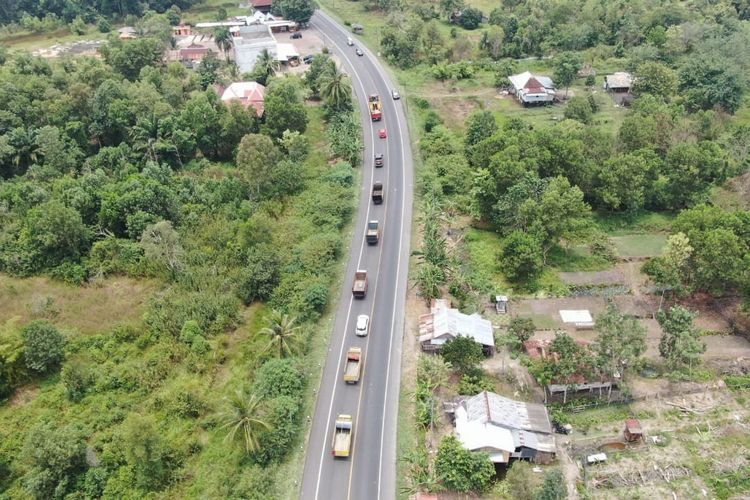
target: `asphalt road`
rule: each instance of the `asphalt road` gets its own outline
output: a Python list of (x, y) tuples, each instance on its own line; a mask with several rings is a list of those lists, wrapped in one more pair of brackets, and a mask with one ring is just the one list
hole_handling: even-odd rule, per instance
[[(396, 440), (400, 369), (413, 199), (413, 167), (407, 124), (402, 102), (391, 99), (392, 83), (376, 57), (356, 37), (319, 10), (310, 23), (321, 32), (324, 43), (341, 61), (352, 82), (361, 111), (365, 146), (362, 187), (351, 251), (310, 432), (300, 495), (304, 500), (367, 499), (391, 499), (396, 497)], [(351, 414), (354, 421), (353, 445), (349, 459), (334, 459), (331, 454), (334, 420), (338, 414)], [(342, 379), (345, 353), (350, 346), (362, 347), (364, 354), (364, 372), (358, 385), (347, 385)], [(358, 269), (368, 270), (369, 288), (365, 300), (352, 299), (351, 288), (354, 272)], [(368, 246), (364, 240), (366, 221), (378, 219), (383, 227), (378, 246)], [(379, 93), (383, 107), (383, 120), (371, 122), (367, 105), (368, 94)], [(362, 339), (354, 334), (356, 319), (361, 313), (371, 316), (370, 334)], [(385, 202), (377, 206), (371, 203), (370, 190), (375, 179), (384, 182)], [(384, 154), (384, 168), (373, 168), (373, 155), (380, 152)], [(365, 55), (359, 58), (346, 41), (350, 35)], [(377, 138), (379, 128), (387, 128), (388, 139)]]

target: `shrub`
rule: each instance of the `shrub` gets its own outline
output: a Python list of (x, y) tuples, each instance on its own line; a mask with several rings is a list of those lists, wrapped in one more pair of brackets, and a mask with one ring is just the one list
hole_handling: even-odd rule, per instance
[(264, 399), (273, 399), (282, 396), (286, 396), (296, 398), (300, 396), (305, 383), (305, 379), (303, 374), (294, 360), (286, 358), (287, 359), (272, 359), (266, 362), (257, 370), (252, 392)]
[(65, 344), (65, 338), (53, 325), (44, 320), (35, 320), (23, 328), (21, 333), (24, 343), (24, 351), (26, 366), (31, 370), (41, 374), (46, 373), (58, 366), (64, 357), (63, 349)]
[(350, 163), (343, 161), (338, 161), (323, 179), (328, 182), (345, 187), (351, 187), (353, 184), (353, 177), (352, 166)]
[(485, 375), (480, 369), (478, 373), (464, 374), (461, 378), (458, 389), (458, 393), (461, 395), (465, 395), (472, 396), (480, 393), (484, 391), (495, 391), (495, 385), (492, 379), (485, 376)]
[(267, 421), (273, 422), (273, 429), (262, 434), (259, 438), (260, 446), (254, 457), (258, 463), (265, 466), (271, 463), (281, 462), (290, 448), (300, 429), (299, 421), (300, 411), (300, 399), (282, 395), (270, 402)]
[(61, 379), (66, 391), (66, 396), (69, 401), (76, 402), (80, 401), (85, 395), (86, 391), (92, 382), (92, 376), (88, 367), (80, 362), (75, 361), (66, 364), (61, 371)]
[(532, 318), (513, 317), (508, 328), (508, 332), (514, 336), (521, 344), (531, 338), (535, 331), (535, 326)]
[(73, 489), (77, 477), (85, 471), (85, 442), (83, 434), (77, 429), (70, 427), (66, 427), (55, 429), (50, 428), (48, 424), (40, 424), (28, 431), (22, 454), (22, 458), (31, 465), (23, 480), (25, 488), (31, 496), (38, 499), (57, 498), (62, 498)]
[(482, 350), (482, 345), (478, 343), (470, 337), (459, 336), (449, 340), (443, 345), (441, 352), (442, 358), (463, 373), (467, 372), (478, 365), (484, 358)]
[(53, 278), (58, 279), (66, 283), (73, 285), (80, 285), (87, 281), (88, 277), (88, 269), (82, 265), (69, 262), (65, 262), (51, 270), (50, 274)]
[(441, 441), (434, 464), (436, 475), (448, 489), (463, 493), (471, 491), (482, 492), (488, 489), (495, 472), (494, 466), (486, 452), (473, 452), (464, 448), (455, 436), (446, 436)]

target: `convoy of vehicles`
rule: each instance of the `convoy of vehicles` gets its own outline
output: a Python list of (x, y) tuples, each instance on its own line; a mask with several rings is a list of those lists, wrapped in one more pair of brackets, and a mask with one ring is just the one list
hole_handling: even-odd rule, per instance
[(333, 458), (345, 458), (349, 457), (353, 431), (353, 420), (351, 415), (345, 414), (339, 414), (336, 418), (334, 426), (334, 432), (332, 450)]
[(360, 379), (362, 368), (362, 349), (359, 347), (350, 347), (347, 352), (344, 373), (344, 382), (351, 384), (357, 383)]
[[(353, 429), (353, 417), (348, 414), (338, 414), (335, 420), (332, 450), (333, 458), (348, 458), (351, 452)], [(344, 382), (348, 384), (355, 384), (359, 382), (363, 371), (363, 347), (351, 346), (346, 353), (343, 376)], [(354, 275), (352, 290), (353, 298), (364, 299), (367, 293), (368, 285), (368, 276), (366, 270), (357, 270)], [(381, 227), (378, 220), (369, 220), (366, 227), (365, 238), (368, 245), (377, 245), (380, 239)], [(382, 121), (382, 104), (378, 94), (371, 94), (368, 98), (368, 108), (372, 122)], [(357, 318), (355, 329), (355, 335), (359, 337), (365, 337), (369, 334), (370, 324), (370, 316), (361, 313)], [(384, 190), (382, 181), (374, 181), (372, 187), (372, 203), (377, 204), (382, 204), (384, 199)], [(374, 168), (384, 167), (384, 153), (375, 153), (374, 158)], [(348, 36), (346, 42), (348, 46), (354, 46), (357, 55), (364, 56), (363, 51), (354, 45), (354, 41)], [(387, 139), (387, 132), (385, 128), (379, 128), (378, 137), (382, 139)], [(391, 97), (395, 100), (400, 99), (400, 95), (396, 89), (391, 89)], [(352, 29), (356, 33), (361, 33), (361, 27), (357, 26)]]

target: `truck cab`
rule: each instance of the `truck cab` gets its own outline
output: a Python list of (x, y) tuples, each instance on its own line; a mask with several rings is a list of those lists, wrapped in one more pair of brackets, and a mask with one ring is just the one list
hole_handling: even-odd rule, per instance
[(378, 243), (380, 235), (380, 228), (379, 221), (375, 220), (369, 220), (366, 231), (366, 240), (369, 245), (375, 245)]

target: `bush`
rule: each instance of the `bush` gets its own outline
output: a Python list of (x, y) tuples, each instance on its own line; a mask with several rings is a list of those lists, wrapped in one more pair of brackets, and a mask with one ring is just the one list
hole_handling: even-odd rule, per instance
[(426, 114), (423, 127), (425, 132), (431, 132), (436, 126), (444, 124), (442, 118), (438, 113), (433, 110), (431, 110)]
[(485, 375), (481, 370), (478, 370), (479, 373), (464, 374), (461, 378), (458, 389), (458, 393), (461, 395), (465, 395), (472, 396), (480, 393), (484, 391), (495, 391), (495, 385), (493, 380)]
[(590, 124), (594, 111), (588, 98), (583, 96), (575, 96), (570, 99), (564, 112), (564, 117), (567, 119), (573, 119), (585, 124)]
[(514, 336), (521, 344), (531, 338), (535, 331), (535, 326), (533, 321), (531, 318), (513, 317), (508, 328), (508, 333)]
[(448, 489), (462, 493), (466, 493), (471, 491), (480, 493), (488, 489), (491, 484), (491, 480), (495, 473), (495, 468), (486, 452), (473, 452), (464, 448), (455, 436), (446, 436), (441, 441), (434, 464), (436, 475)]
[(66, 341), (63, 335), (51, 324), (44, 320), (35, 320), (23, 328), (21, 333), (24, 343), (24, 350), (25, 360), (27, 368), (41, 374), (47, 373), (58, 366), (64, 357), (63, 349)]
[(273, 399), (278, 397), (285, 396), (296, 398), (300, 397), (305, 381), (303, 374), (294, 360), (286, 358), (287, 359), (272, 359), (266, 362), (257, 370), (253, 387), (251, 392), (264, 399)]
[(264, 466), (273, 463), (282, 461), (290, 448), (300, 429), (299, 419), (301, 403), (299, 399), (287, 396), (280, 396), (269, 403), (268, 421), (273, 423), (273, 429), (264, 433), (259, 438), (260, 446), (254, 457), (257, 462)]
[(353, 184), (353, 177), (352, 166), (350, 163), (343, 161), (338, 161), (324, 178), (328, 182), (345, 187), (351, 187)]
[(482, 21), (483, 15), (482, 11), (478, 9), (470, 7), (466, 7), (461, 11), (461, 15), (459, 19), (459, 23), (462, 27), (466, 29), (471, 30), (478, 28)]
[(84, 397), (86, 392), (92, 381), (92, 376), (90, 371), (87, 366), (79, 362), (71, 362), (64, 366), (61, 373), (61, 380), (65, 388), (67, 399), (72, 402), (78, 402)]
[(88, 269), (82, 265), (69, 262), (65, 262), (51, 270), (50, 275), (54, 278), (72, 285), (80, 285), (87, 281), (88, 277)]
[(62, 498), (74, 488), (78, 476), (85, 471), (85, 441), (82, 432), (72, 427), (65, 427), (57, 429), (50, 428), (48, 424), (41, 424), (29, 430), (22, 452), (22, 458), (31, 466), (23, 478), (25, 488), (32, 497), (39, 499)]
[(484, 359), (482, 345), (478, 343), (470, 337), (459, 336), (449, 340), (442, 346), (441, 355), (444, 360), (460, 371), (465, 373), (474, 368)]

